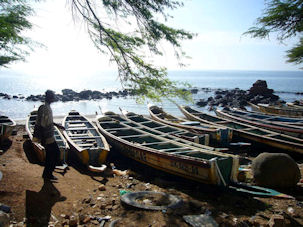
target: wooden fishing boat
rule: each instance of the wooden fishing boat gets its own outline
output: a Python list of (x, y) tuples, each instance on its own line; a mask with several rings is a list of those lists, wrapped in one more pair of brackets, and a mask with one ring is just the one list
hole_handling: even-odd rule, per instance
[(164, 138), (173, 140), (187, 145), (199, 147), (199, 148), (214, 151), (227, 151), (227, 148), (216, 148), (208, 146), (209, 140), (209, 134), (203, 134), (193, 133), (186, 130), (168, 125), (154, 120), (145, 116), (136, 114), (135, 113), (120, 109), (122, 113), (123, 117), (112, 112), (107, 112), (103, 114), (126, 124), (130, 125), (133, 127), (137, 128), (155, 135), (158, 135)]
[(204, 134), (209, 134), (210, 136), (210, 144), (215, 146), (218, 145), (222, 147), (226, 147), (232, 139), (233, 135), (233, 130), (229, 129), (229, 128), (218, 125), (215, 126), (208, 123), (202, 123), (199, 121), (189, 121), (185, 119), (179, 118), (167, 113), (161, 108), (157, 106), (149, 104), (148, 108), (151, 118), (162, 123), (176, 127), (188, 130), (192, 132)]
[(239, 172), (239, 160), (238, 156), (234, 156), (198, 148), (184, 144), (158, 136), (134, 127), (111, 117), (103, 115), (104, 116), (97, 116), (96, 121), (99, 129), (109, 142), (114, 150), (136, 161), (162, 171), (188, 179), (207, 184), (219, 185), (238, 192), (247, 193), (256, 196), (265, 196), (291, 198), (289, 196), (270, 189), (245, 185), (237, 183), (237, 176)]
[(273, 147), (278, 148), (282, 150), (303, 154), (303, 140), (301, 139), (282, 134), (268, 130), (246, 124), (222, 118), (208, 114), (195, 110), (188, 106), (178, 106), (181, 111), (188, 119), (193, 120), (200, 121), (204, 123), (209, 123), (209, 124), (225, 126), (230, 128), (234, 130), (234, 136), (246, 139), (250, 141), (259, 143)]
[(274, 106), (266, 104), (257, 104), (257, 109), (261, 112), (272, 114), (275, 114), (281, 116), (294, 117), (298, 117), (302, 118), (303, 116), (303, 109), (294, 108), (283, 106)]
[[(36, 154), (39, 161), (43, 163), (45, 160), (46, 153), (45, 152), (45, 148), (40, 143), (36, 142), (33, 141), (33, 136), (37, 115), (37, 109), (33, 109), (35, 110), (31, 111), (27, 118), (26, 123), (26, 130), (29, 137), (32, 142), (34, 150)], [(67, 166), (66, 161), (68, 157), (69, 145), (60, 131), (55, 125), (54, 128), (54, 134), (55, 140), (59, 148), (60, 152), (60, 165), (56, 166), (56, 168), (65, 169)]]
[(236, 180), (238, 172), (239, 160), (235, 155), (234, 157), (224, 154), (220, 154), (214, 151), (200, 149), (196, 147), (194, 147), (171, 140), (141, 130), (107, 116), (99, 116), (96, 120), (99, 129), (113, 147), (116, 150), (120, 152), (124, 155), (137, 161), (163, 171), (203, 183), (220, 185), (227, 184), (232, 180)]
[(286, 105), (292, 108), (294, 108), (303, 109), (303, 104), (301, 102), (293, 103), (287, 102)]
[(256, 115), (249, 114), (242, 111), (232, 110), (234, 109), (229, 109), (228, 111), (226, 110), (216, 110), (216, 114), (220, 117), (238, 122), (241, 122), (247, 124), (252, 125), (263, 128), (280, 133), (292, 136), (299, 138), (303, 138), (303, 127), (292, 125), (280, 124), (277, 122), (272, 122), (262, 119), (256, 117)]
[(293, 118), (280, 116), (271, 114), (267, 114), (260, 112), (245, 110), (245, 111), (243, 110), (232, 108), (232, 112), (233, 112), (241, 116), (243, 115), (254, 119), (260, 120), (264, 120), (270, 122), (285, 125), (283, 124), (290, 125), (299, 126), (303, 126), (303, 118)]
[(109, 145), (104, 137), (100, 134), (98, 130), (89, 119), (82, 115), (78, 112), (73, 110), (69, 112), (67, 116), (65, 116), (62, 123), (66, 130), (63, 133), (69, 144), (72, 150), (74, 151), (81, 162), (83, 164), (91, 171), (97, 172), (101, 172), (105, 170), (106, 166), (102, 164), (106, 161), (109, 150)]
[(16, 125), (16, 122), (12, 119), (6, 116), (2, 115), (0, 115), (0, 142), (1, 142), (9, 137), (12, 133), (12, 132)]

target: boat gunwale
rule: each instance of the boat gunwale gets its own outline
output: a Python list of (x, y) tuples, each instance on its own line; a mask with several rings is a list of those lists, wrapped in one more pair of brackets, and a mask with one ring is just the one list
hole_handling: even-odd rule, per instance
[[(119, 141), (119, 142), (128, 146), (136, 148), (136, 149), (144, 151), (154, 155), (176, 160), (185, 161), (189, 163), (197, 165), (201, 164), (203, 165), (207, 165), (207, 167), (210, 167), (210, 161), (206, 159), (199, 158), (187, 156), (181, 156), (176, 154), (164, 152), (165, 151), (159, 151), (155, 149), (149, 147), (145, 147), (141, 145), (138, 145), (114, 135), (102, 127), (99, 121), (99, 119), (96, 119), (96, 124), (97, 122), (98, 127), (102, 134), (106, 134), (106, 135), (114, 140)], [(178, 145), (179, 144), (175, 142), (170, 140), (169, 142), (173, 144), (177, 144)], [(224, 156), (224, 154), (220, 157), (224, 158), (228, 158), (228, 156)], [(157, 137), (155, 138), (159, 137), (152, 134), (150, 135), (153, 137)], [(198, 151), (201, 152), (209, 153), (210, 152), (204, 151)], [(162, 140), (169, 140), (164, 138), (163, 138), (161, 136)], [(212, 154), (210, 155), (215, 155), (220, 156), (217, 154)], [(131, 126), (125, 125), (129, 128)], [(138, 132), (140, 130), (134, 129)], [(145, 133), (149, 134), (150, 133), (144, 132)], [(185, 145), (180, 145), (183, 146)]]
[[(109, 145), (103, 135), (99, 132), (97, 127), (94, 125), (92, 121), (91, 121), (86, 117), (78, 112), (77, 112), (79, 117), (80, 117), (84, 118), (86, 122), (87, 122), (92, 126), (91, 130), (95, 130), (102, 142), (104, 146), (102, 147), (98, 147), (100, 151), (104, 151), (102, 150), (108, 151), (110, 150)], [(72, 138), (68, 135), (66, 130), (64, 130), (63, 133), (66, 140), (80, 153), (86, 151), (88, 151), (92, 148), (82, 148), (77, 144), (76, 144)], [(63, 118), (62, 123), (63, 127), (67, 121), (67, 117), (69, 117), (69, 114), (71, 111)], [(88, 139), (90, 138), (92, 137), (88, 137)], [(73, 116), (75, 115), (70, 115)], [(91, 129), (86, 129), (89, 130)], [(84, 130), (86, 130), (85, 128)]]

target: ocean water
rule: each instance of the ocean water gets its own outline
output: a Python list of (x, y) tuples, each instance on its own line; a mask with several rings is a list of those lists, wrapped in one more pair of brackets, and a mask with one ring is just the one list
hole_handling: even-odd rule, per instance
[[(171, 79), (190, 83), (194, 87), (200, 88), (227, 89), (239, 88), (245, 90), (249, 89), (255, 81), (261, 79), (267, 81), (268, 88), (274, 89), (275, 93), (282, 99), (286, 101), (292, 101), (303, 98), (303, 96), (295, 94), (297, 92), (303, 92), (303, 72), (299, 71), (202, 71), (170, 71), (169, 76)], [(0, 92), (12, 95), (21, 95), (25, 96), (43, 94), (48, 88), (60, 94), (62, 89), (69, 88), (79, 92), (86, 89), (105, 91), (117, 90), (121, 89), (117, 76), (114, 72), (105, 72), (98, 74), (89, 76), (85, 75), (76, 78), (71, 75), (59, 75), (51, 77), (35, 76), (24, 75), (10, 71), (0, 71)], [(126, 98), (114, 98), (110, 100), (105, 99), (99, 100), (63, 102), (57, 102), (52, 104), (54, 115), (64, 115), (69, 111), (73, 109), (77, 110), (84, 114), (94, 114), (97, 112), (109, 110), (119, 113), (119, 107), (123, 109), (141, 114), (148, 114), (146, 105), (148, 100), (142, 104), (136, 103), (135, 97), (128, 97)], [(4, 114), (16, 119), (24, 119), (34, 107), (38, 107), (41, 103), (22, 100), (10, 99), (12, 100), (0, 99), (0, 114)], [(178, 116), (182, 115), (174, 104), (167, 100), (163, 100), (163, 103), (156, 103), (162, 106), (168, 112)], [(207, 98), (213, 95), (213, 92), (204, 92), (200, 91), (193, 96), (194, 100), (198, 100), (202, 98)], [(190, 103), (186, 103), (182, 100), (174, 100), (180, 104), (195, 105)], [(202, 110), (207, 110), (203, 107)]]

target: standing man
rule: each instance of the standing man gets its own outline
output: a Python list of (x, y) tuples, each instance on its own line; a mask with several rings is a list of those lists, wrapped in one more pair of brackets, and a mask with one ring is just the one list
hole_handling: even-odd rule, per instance
[[(57, 177), (53, 176), (53, 172), (58, 161), (59, 160), (60, 152), (59, 148), (55, 140), (54, 133), (54, 125), (60, 128), (64, 128), (64, 127), (53, 122), (53, 116), (51, 106), (49, 105), (55, 101), (55, 95), (53, 91), (47, 90), (45, 93), (45, 103), (40, 106), (38, 110), (38, 115), (36, 120), (37, 130), (38, 132), (34, 131), (34, 137), (38, 137), (41, 141), (41, 144), (44, 146), (46, 154), (45, 162), (45, 166), (42, 177), (48, 180), (57, 180)], [(40, 136), (35, 136), (38, 134)]]

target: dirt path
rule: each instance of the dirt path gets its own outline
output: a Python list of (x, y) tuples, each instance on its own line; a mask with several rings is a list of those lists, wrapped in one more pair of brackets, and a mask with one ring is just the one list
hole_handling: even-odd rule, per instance
[[(290, 193), (296, 196), (297, 200), (285, 200), (269, 198), (257, 198), (245, 197), (232, 193), (222, 191), (215, 187), (200, 185), (166, 175), (160, 176), (158, 172), (144, 168), (128, 160), (121, 165), (118, 160), (112, 160), (116, 166), (123, 170), (132, 165), (135, 172), (131, 171), (127, 175), (117, 176), (108, 171), (107, 173), (99, 176), (93, 176), (83, 170), (76, 169), (71, 165), (65, 174), (54, 173), (59, 179), (57, 183), (47, 183), (41, 178), (43, 166), (29, 162), (24, 150), (29, 145), (23, 137), (25, 133), (24, 126), (19, 125), (17, 135), (11, 137), (12, 145), (0, 157), (0, 170), (3, 174), (3, 178), (0, 182), (0, 203), (11, 206), (11, 223), (15, 226), (27, 222), (27, 226), (47, 226), (49, 221), (50, 226), (78, 226), (99, 226), (99, 222), (92, 217), (98, 217), (111, 216), (111, 220), (120, 219), (118, 226), (188, 226), (181, 216), (185, 215), (204, 214), (206, 213), (222, 226), (255, 226), (267, 224), (274, 214), (281, 214), (280, 218), (286, 226), (298, 226), (303, 225), (303, 201), (303, 189), (299, 187)], [(183, 207), (174, 210), (148, 211), (133, 209), (120, 204), (120, 190), (131, 191), (143, 191), (148, 190), (166, 192), (176, 195), (184, 200)], [(109, 225), (108, 221), (105, 226)]]

